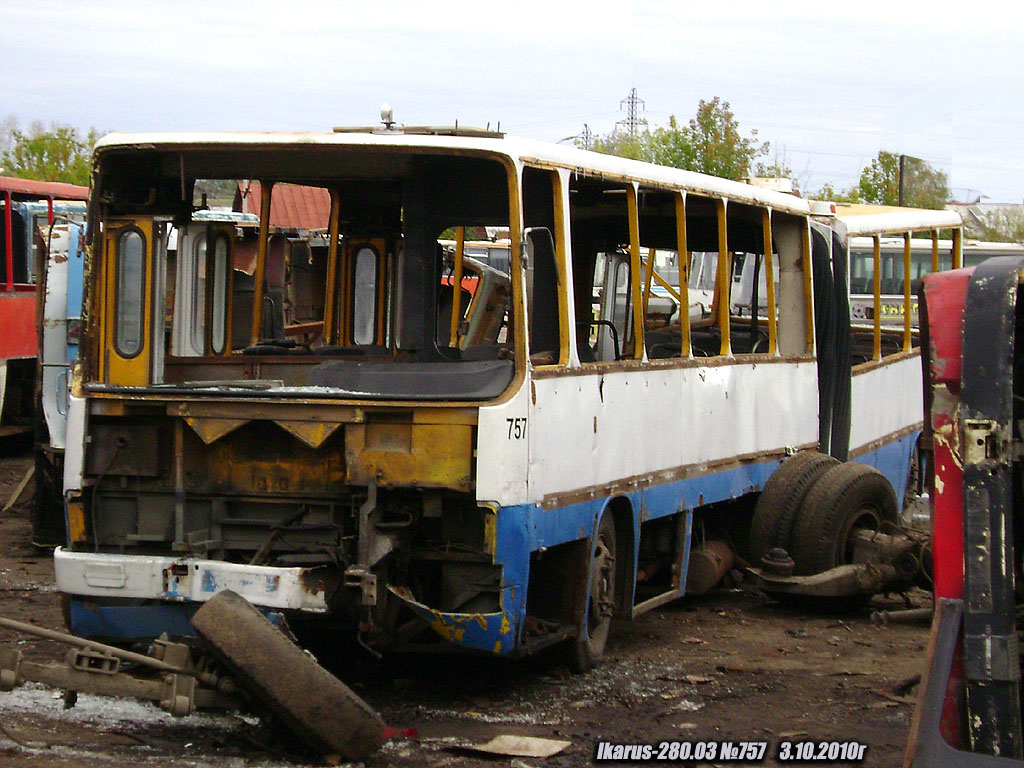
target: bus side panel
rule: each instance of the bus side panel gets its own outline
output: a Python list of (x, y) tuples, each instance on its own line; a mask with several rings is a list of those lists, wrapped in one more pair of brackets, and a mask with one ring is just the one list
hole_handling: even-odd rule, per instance
[[(817, 443), (817, 411), (806, 406), (817, 399), (816, 369), (813, 363), (740, 363), (706, 367), (654, 369), (535, 380), (536, 396), (531, 415), (530, 496), (549, 504), (606, 494), (609, 487), (625, 492), (688, 477), (696, 477), (735, 467), (737, 463), (783, 454), (786, 448), (806, 447)], [(688, 490), (688, 498), (680, 506), (694, 507), (708, 502), (699, 490)], [(643, 429), (637, 425), (660, 425), (653, 429)]]
[[(42, 366), (42, 405), (52, 447), (63, 450), (65, 442), (68, 377), (68, 365), (71, 360), (67, 347), (68, 328), (69, 274), (71, 247), (77, 247), (77, 226), (54, 226), (46, 271), (45, 292), (43, 298), (43, 323), (41, 331), (40, 359)], [(78, 289), (79, 303), (81, 300), (81, 285)], [(81, 315), (80, 308), (75, 316)]]
[(533, 425), (528, 422), (528, 401), (529, 385), (521, 387), (520, 391), (510, 399), (497, 405), (481, 407), (478, 412), (476, 455), (476, 476), (477, 498), (480, 502), (492, 502), (502, 507), (527, 502), (527, 479), (529, 460), (529, 433)]
[(903, 493), (907, 486), (911, 455), (922, 426), (923, 401), (921, 381), (921, 362), (919, 352), (860, 371), (855, 371), (851, 383), (851, 413), (850, 456), (852, 460), (874, 466), (884, 473), (894, 488), (901, 508)]
[[(628, 583), (634, 587), (639, 554), (640, 523), (683, 512), (687, 513), (682, 569), (683, 578), (680, 583), (679, 595), (685, 593), (685, 576), (689, 558), (692, 511), (699, 507), (729, 500), (760, 490), (778, 466), (779, 460), (742, 462), (738, 466), (684, 479), (661, 483), (618, 495), (628, 500), (633, 511), (633, 540), (626, 549), (634, 553)], [(530, 536), (528, 544), (530, 552), (593, 536), (601, 516), (611, 501), (612, 496), (602, 496), (591, 500), (548, 508), (534, 508), (528, 520)], [(509, 585), (509, 556), (501, 560), (506, 566), (505, 586)], [(510, 510), (502, 509), (499, 515), (508, 515)]]

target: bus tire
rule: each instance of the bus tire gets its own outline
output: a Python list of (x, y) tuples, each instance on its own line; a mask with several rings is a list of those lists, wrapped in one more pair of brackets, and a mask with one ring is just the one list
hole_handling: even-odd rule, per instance
[(832, 457), (815, 451), (803, 451), (784, 460), (768, 480), (755, 505), (748, 542), (748, 551), (752, 566), (759, 567), (763, 558), (771, 548), (778, 547), (789, 551), (791, 535), (795, 520), (803, 502), (814, 484), (828, 471), (840, 463)]
[(201, 607), (192, 618), (192, 624), (215, 656), (222, 661), (233, 678), (258, 701), (264, 704), (305, 744), (324, 755), (337, 754), (345, 761), (361, 761), (382, 745), (384, 724), (378, 715), (353, 691), (317, 663), (313, 657), (294, 643), (244, 598), (229, 590), (219, 593)]
[(589, 573), (584, 586), (587, 591), (579, 634), (571, 646), (570, 665), (575, 672), (581, 673), (593, 669), (603, 654), (611, 626), (616, 584), (615, 571), (616, 545), (616, 534), (613, 514), (606, 510), (599, 523), (590, 561)]
[(851, 532), (857, 528), (881, 529), (885, 524), (897, 524), (897, 502), (895, 492), (886, 477), (873, 467), (855, 462), (851, 462), (832, 467), (818, 481), (806, 496), (797, 516), (791, 540), (790, 555), (794, 561), (796, 575), (813, 575), (850, 562), (851, 554), (849, 545)]

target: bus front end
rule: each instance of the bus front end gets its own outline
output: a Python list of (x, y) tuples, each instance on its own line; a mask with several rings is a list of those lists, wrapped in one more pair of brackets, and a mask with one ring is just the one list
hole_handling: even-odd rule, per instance
[[(503, 538), (498, 504), (481, 496), (477, 470), (481, 439), (525, 411), (520, 287), (489, 265), (462, 257), (465, 238), (517, 221), (514, 167), (483, 140), (459, 143), (440, 137), (327, 136), (105, 139), (97, 150), (86, 283), (86, 334), (70, 407), (65, 472), (69, 544), (55, 552), (58, 589), (69, 597), (68, 625), (79, 635), (123, 641), (192, 634), (189, 618), (210, 597), (229, 588), (265, 612), (281, 612), (293, 624), (338, 629), (371, 648), (414, 647), (443, 640), (496, 654), (515, 651), (523, 599), (521, 556)], [(500, 449), (525, 453), (525, 442)]]

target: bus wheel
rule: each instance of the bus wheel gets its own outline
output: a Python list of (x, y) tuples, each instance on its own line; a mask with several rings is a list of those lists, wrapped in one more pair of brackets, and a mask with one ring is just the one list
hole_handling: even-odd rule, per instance
[(265, 705), (304, 743), (323, 754), (336, 754), (346, 761), (360, 761), (378, 749), (383, 741), (384, 723), (376, 713), (355, 693), (316, 662), (313, 657), (294, 643), (240, 595), (228, 590), (217, 594), (193, 615), (192, 624), (215, 656), (222, 661), (232, 677), (259, 702)]
[(748, 550), (751, 566), (759, 567), (764, 556), (774, 546), (789, 551), (791, 534), (795, 519), (802, 503), (814, 484), (828, 471), (840, 463), (832, 457), (815, 451), (804, 451), (784, 460), (768, 480), (755, 505), (748, 542)]
[(813, 575), (850, 562), (852, 557), (851, 534), (857, 528), (880, 530), (887, 524), (897, 524), (897, 500), (890, 483), (882, 473), (868, 465), (851, 462), (834, 466), (823, 475), (806, 496), (797, 516), (791, 540), (790, 554), (795, 563), (795, 573), (799, 575)]
[(586, 609), (579, 635), (572, 647), (570, 662), (574, 672), (584, 672), (594, 667), (603, 654), (611, 625), (615, 594), (616, 533), (612, 513), (606, 512), (601, 518), (590, 564), (589, 585), (586, 601)]

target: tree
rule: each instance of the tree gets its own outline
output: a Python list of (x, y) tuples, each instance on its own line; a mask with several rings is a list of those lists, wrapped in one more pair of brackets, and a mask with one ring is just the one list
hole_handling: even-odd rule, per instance
[(631, 159), (653, 162), (650, 152), (650, 134), (646, 131), (635, 136), (621, 131), (614, 131), (604, 136), (595, 136), (593, 150), (600, 153), (614, 155)]
[[(942, 209), (951, 196), (947, 174), (934, 168), (924, 160), (905, 156), (903, 164), (903, 205), (910, 207)], [(898, 206), (900, 202), (900, 155), (881, 150), (868, 166), (863, 169), (854, 195), (854, 201)]]
[[(729, 103), (716, 96), (709, 103), (703, 100), (699, 102), (696, 116), (690, 120), (684, 134), (686, 141), (681, 144), (669, 143), (664, 158), (677, 156), (672, 151), (677, 145), (688, 164), (679, 166), (725, 178), (738, 179), (749, 176), (751, 165), (756, 157), (768, 155), (769, 143), (759, 144), (756, 130), (752, 130), (750, 137), (744, 137), (740, 134), (738, 122), (734, 116)], [(666, 131), (663, 138), (671, 138), (670, 132)]]
[(0, 157), (0, 165), (5, 175), (44, 181), (56, 181), (88, 186), (91, 154), (99, 134), (94, 128), (83, 138), (73, 126), (53, 124), (50, 130), (44, 130), (41, 123), (35, 122), (27, 132), (22, 132), (8, 119), (4, 124), (5, 132), (4, 149)]
[(856, 186), (845, 190), (838, 190), (830, 183), (825, 183), (819, 191), (810, 195), (811, 199), (827, 201), (852, 203), (860, 201), (857, 196), (858, 190)]
[(753, 160), (769, 153), (769, 143), (759, 143), (755, 129), (748, 138), (741, 135), (738, 123), (731, 110), (730, 103), (715, 96), (711, 101), (700, 100), (696, 115), (685, 125), (680, 125), (675, 115), (670, 115), (668, 126), (661, 126), (634, 136), (617, 131), (594, 140), (596, 151), (709, 174), (730, 179), (739, 179), (749, 176)]

